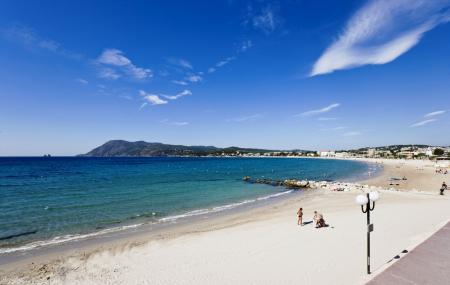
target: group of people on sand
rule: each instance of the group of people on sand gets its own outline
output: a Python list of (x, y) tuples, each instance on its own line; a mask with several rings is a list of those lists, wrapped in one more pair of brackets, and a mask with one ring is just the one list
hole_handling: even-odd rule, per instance
[[(313, 220), (315, 223), (315, 227), (318, 228), (324, 227), (327, 226), (324, 219), (322, 214), (317, 212), (318, 211), (314, 211), (314, 215)], [(300, 207), (297, 213), (298, 219), (298, 225), (302, 226), (304, 225), (303, 220), (303, 209), (301, 208)]]
[(435, 171), (436, 174), (448, 174), (448, 170), (447, 169), (437, 168)]

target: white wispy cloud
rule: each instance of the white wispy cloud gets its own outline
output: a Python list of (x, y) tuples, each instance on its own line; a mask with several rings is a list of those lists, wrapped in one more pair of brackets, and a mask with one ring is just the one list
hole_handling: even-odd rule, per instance
[(248, 7), (248, 18), (246, 21), (247, 24), (251, 24), (254, 28), (263, 32), (269, 34), (275, 31), (279, 26), (281, 22), (280, 17), (278, 13), (278, 7), (274, 7), (273, 5), (267, 5), (267, 6), (255, 8), (251, 6)]
[(144, 107), (148, 105), (148, 103), (147, 102), (143, 102), (140, 107), (139, 110), (139, 111), (143, 109)]
[(202, 76), (198, 75), (190, 75), (184, 79), (186, 80), (193, 83), (200, 82), (203, 80)]
[(236, 59), (236, 57), (235, 56), (231, 56), (217, 62), (213, 67), (209, 68), (207, 72), (209, 73), (213, 73), (213, 72), (217, 71), (217, 69), (222, 67), (229, 63), (230, 62)]
[(202, 81), (202, 72), (194, 72), (194, 68), (192, 64), (187, 60), (186, 59), (174, 58), (173, 57), (167, 59), (168, 64), (167, 68), (170, 69), (179, 75), (183, 76), (183, 80), (172, 80), (171, 82), (175, 84), (180, 85), (186, 86), (190, 83), (194, 83)]
[(122, 51), (115, 49), (105, 49), (98, 59), (99, 63), (117, 66), (127, 66), (131, 64), (131, 60), (124, 56)]
[(185, 126), (189, 124), (189, 122), (183, 121), (171, 121), (168, 119), (164, 119), (159, 122), (162, 123), (175, 126)]
[(150, 70), (152, 69), (137, 67), (133, 65), (132, 65), (128, 67), (128, 71), (129, 75), (137, 79), (144, 79), (153, 77), (153, 72)]
[(0, 30), (1, 36), (7, 40), (17, 43), (21, 45), (27, 49), (37, 51), (45, 51), (61, 56), (68, 58), (73, 59), (79, 60), (83, 58), (83, 55), (63, 48), (61, 44), (54, 40), (49, 39), (41, 37), (35, 30), (29, 27), (20, 24), (16, 24)]
[(189, 61), (185, 59), (175, 58), (170, 58), (166, 60), (172, 65), (184, 68), (185, 69), (193, 70), (193, 66)]
[(415, 123), (409, 126), (412, 127), (416, 127), (423, 126), (436, 121), (436, 119), (429, 119), (425, 120)]
[[(99, 57), (98, 56), (97, 62), (103, 66), (110, 66), (108, 67), (103, 67), (100, 72), (99, 76), (103, 78), (113, 79), (117, 79), (122, 76), (118, 75), (119, 70), (123, 73), (133, 78), (138, 79), (145, 79), (153, 77), (153, 73), (151, 69), (139, 67), (133, 64), (131, 60), (125, 56), (123, 52), (117, 49), (105, 49)], [(112, 67), (117, 68), (112, 70)]]
[(348, 21), (344, 30), (333, 44), (327, 48), (313, 66), (310, 76), (329, 73), (339, 70), (352, 68), (370, 64), (377, 65), (388, 63), (394, 60), (409, 50), (419, 42), (425, 33), (441, 23), (450, 21), (449, 0), (437, 0), (433, 1), (421, 0), (374, 0), (369, 2), (357, 11)]
[(118, 95), (118, 97), (126, 100), (133, 100), (133, 98), (129, 95), (124, 94), (122, 95)]
[(178, 126), (184, 126), (189, 124), (189, 122), (178, 122), (174, 121), (176, 122), (172, 122), (168, 123), (171, 125)]
[(223, 60), (219, 61), (216, 65), (216, 67), (221, 67), (227, 64), (231, 61), (236, 59), (236, 57), (232, 56), (234, 57), (229, 57)]
[(185, 81), (181, 80), (172, 80), (171, 82), (175, 84), (176, 84), (184, 86), (188, 85), (189, 84)]
[(333, 130), (335, 131), (347, 129), (348, 127), (343, 126), (339, 126), (332, 129)]
[(121, 77), (116, 71), (110, 68), (103, 68), (99, 71), (98, 75), (99, 77), (112, 80), (115, 80)]
[(139, 93), (146, 102), (145, 102), (141, 105), (141, 109), (144, 107), (148, 104), (155, 105), (160, 105), (167, 104), (168, 102), (168, 101), (161, 98), (158, 95), (154, 94), (148, 93), (142, 90), (140, 90)]
[(358, 136), (362, 134), (362, 132), (354, 131), (348, 131), (350, 132), (343, 133), (342, 136)]
[(183, 59), (180, 59), (179, 62), (180, 66), (185, 67), (183, 68), (193, 69), (193, 68), (192, 64), (188, 61)]
[(79, 83), (84, 85), (88, 85), (89, 83), (88, 81), (82, 78), (76, 78), (75, 81)]
[(192, 95), (192, 92), (189, 90), (183, 90), (183, 91), (175, 95), (160, 95), (163, 97), (170, 100), (175, 100), (182, 97)]
[(334, 103), (320, 109), (312, 110), (304, 112), (300, 114), (294, 116), (308, 116), (320, 114), (328, 112), (335, 108), (336, 108), (340, 106), (340, 103)]
[(244, 40), (241, 44), (238, 50), (238, 52), (244, 52), (251, 48), (253, 46), (253, 42), (250, 40)]
[(149, 93), (142, 90), (141, 91), (140, 89), (139, 94), (142, 98), (144, 101), (141, 105), (139, 109), (140, 110), (149, 104), (152, 105), (162, 105), (167, 104), (170, 102), (168, 101), (176, 100), (182, 97), (192, 95), (192, 92), (189, 90), (184, 90), (180, 92), (175, 95), (157, 94), (153, 93)]
[(318, 120), (321, 121), (334, 121), (338, 119), (339, 118), (333, 117), (319, 117)]
[(254, 114), (252, 115), (245, 116), (234, 118), (228, 119), (227, 122), (235, 122), (239, 123), (251, 121), (258, 119), (262, 117), (262, 114)]
[(447, 112), (445, 111), (447, 110), (438, 110), (440, 111), (436, 111), (428, 113), (424, 115), (425, 118), (430, 117), (441, 115)]

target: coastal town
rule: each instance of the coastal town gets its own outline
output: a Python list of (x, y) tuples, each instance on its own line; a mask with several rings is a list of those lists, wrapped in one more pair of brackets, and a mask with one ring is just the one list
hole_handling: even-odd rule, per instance
[(398, 159), (429, 159), (434, 160), (439, 159), (446, 160), (450, 160), (450, 146), (444, 147), (421, 145), (393, 145), (391, 146), (376, 147), (370, 148), (363, 148), (352, 150), (340, 150), (300, 151), (277, 151), (255, 152), (247, 152), (238, 150), (224, 151), (217, 153), (209, 154), (209, 156), (225, 156), (248, 157), (317, 157), (340, 158), (375, 158)]

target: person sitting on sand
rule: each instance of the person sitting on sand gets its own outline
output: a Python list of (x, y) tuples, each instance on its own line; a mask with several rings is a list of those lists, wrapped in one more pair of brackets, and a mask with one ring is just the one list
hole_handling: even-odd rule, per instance
[(440, 189), (440, 195), (444, 195), (444, 191), (448, 189), (447, 184), (446, 186), (445, 180), (442, 184), (442, 185)]
[(313, 220), (314, 220), (316, 224), (316, 228), (324, 227), (325, 226), (325, 222), (322, 214), (321, 214), (316, 211), (314, 211), (314, 215)]
[(302, 208), (299, 208), (298, 213), (297, 211), (298, 219), (298, 225), (299, 225), (303, 226), (302, 217), (303, 215)]

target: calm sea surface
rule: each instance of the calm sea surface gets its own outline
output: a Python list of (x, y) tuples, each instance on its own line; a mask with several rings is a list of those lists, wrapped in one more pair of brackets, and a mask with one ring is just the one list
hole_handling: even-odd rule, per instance
[(281, 187), (244, 183), (242, 177), (281, 179), (293, 178), (315, 180), (349, 180), (366, 175), (368, 171), (373, 171), (373, 166), (360, 162), (335, 160), (268, 158), (99, 158), (53, 157), (51, 158), (0, 158), (0, 253), (12, 252), (70, 240), (103, 232), (113, 231), (143, 223), (173, 222), (184, 217), (220, 211), (280, 195), (289, 195), (289, 191)]

